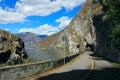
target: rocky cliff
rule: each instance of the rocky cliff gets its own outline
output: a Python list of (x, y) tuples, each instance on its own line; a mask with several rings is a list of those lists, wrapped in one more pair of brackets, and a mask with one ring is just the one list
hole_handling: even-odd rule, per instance
[(9, 33), (11, 32), (0, 30), (0, 64), (8, 63), (9, 64), (15, 64), (22, 63), (23, 59), (26, 59), (28, 57), (24, 48), (24, 44), (22, 40), (17, 36), (13, 34)]
[[(37, 45), (37, 48), (44, 48), (57, 50), (60, 49), (65, 51), (67, 56), (81, 52), (85, 51), (86, 50), (92, 50), (96, 52), (98, 54), (102, 56), (110, 57), (113, 54), (111, 53), (110, 55), (111, 50), (110, 49), (110, 43), (108, 35), (108, 33), (105, 21), (104, 20), (104, 14), (103, 7), (100, 1), (103, 1), (101, 0), (87, 0), (83, 7), (82, 8), (75, 17), (66, 28), (62, 31), (49, 37), (45, 40), (39, 43), (41, 44)], [(114, 57), (118, 59), (120, 58), (116, 57)]]

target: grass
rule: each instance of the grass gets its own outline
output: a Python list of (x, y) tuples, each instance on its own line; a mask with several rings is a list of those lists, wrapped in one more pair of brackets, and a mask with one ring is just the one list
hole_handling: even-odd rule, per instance
[(24, 64), (37, 62), (44, 61), (39, 59), (33, 58), (29, 58), (25, 60), (24, 59), (23, 64)]

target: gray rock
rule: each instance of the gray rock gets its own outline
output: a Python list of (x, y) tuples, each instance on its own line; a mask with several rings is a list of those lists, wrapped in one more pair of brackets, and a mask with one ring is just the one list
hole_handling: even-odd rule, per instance
[[(80, 11), (65, 29), (62, 31), (49, 37), (45, 40), (39, 43), (41, 44), (37, 45), (37, 48), (44, 48), (57, 50), (58, 49), (64, 50), (66, 52), (66, 56), (68, 56), (82, 52), (86, 50), (89, 48), (86, 49), (89, 43), (89, 47), (91, 48), (91, 46), (93, 50), (95, 50), (96, 42), (96, 35), (95, 28), (93, 24), (92, 16), (93, 14), (97, 14), (101, 12), (101, 8), (102, 9), (100, 5), (99, 4), (100, 10), (96, 12), (94, 11), (92, 11), (92, 6), (91, 6), (92, 4), (97, 5), (93, 3), (92, 2), (91, 0), (87, 0), (87, 1), (84, 5), (82, 9)], [(90, 50), (92, 49), (89, 49), (89, 51)]]
[(40, 43), (37, 47), (39, 50), (40, 48), (47, 49), (51, 49), (56, 50), (60, 49), (66, 52), (66, 56), (72, 55), (78, 53), (84, 52), (86, 50), (91, 50), (95, 51), (98, 55), (106, 57), (109, 56), (109, 59), (119, 60), (120, 54), (120, 52), (114, 52), (110, 50), (112, 50), (110, 44), (111, 44), (110, 39), (108, 34), (109, 30), (105, 21), (104, 20), (104, 15), (103, 6), (100, 1), (103, 1), (101, 0), (87, 0), (83, 7), (82, 8), (75, 17), (65, 29), (60, 32), (49, 37), (45, 40), (41, 42)]
[(22, 40), (17, 36), (13, 34), (9, 33), (11, 32), (0, 30), (0, 64), (8, 63), (11, 64), (11, 63), (14, 64), (22, 63), (23, 59), (26, 59), (28, 56), (26, 53), (24, 46), (24, 44)]

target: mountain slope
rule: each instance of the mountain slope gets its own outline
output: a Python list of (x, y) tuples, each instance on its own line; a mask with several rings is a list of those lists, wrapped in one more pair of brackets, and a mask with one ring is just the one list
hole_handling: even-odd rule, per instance
[(38, 35), (41, 39), (45, 39), (49, 36), (46, 35)]
[(59, 50), (64, 50), (66, 52), (66, 56), (67, 56), (75, 54), (80, 53), (86, 50), (91, 50), (95, 51), (98, 55), (113, 59), (119, 61), (120, 61), (120, 56), (116, 56), (119, 55), (120, 55), (117, 51), (116, 55), (112, 50), (111, 52), (111, 48), (110, 43), (111, 45), (110, 39), (108, 34), (109, 32), (109, 28), (108, 30), (107, 24), (104, 19), (104, 17), (103, 4), (101, 2), (104, 0), (87, 0), (83, 7), (82, 8), (75, 17), (65, 29), (60, 32), (49, 37), (43, 41), (38, 44), (40, 45), (37, 45), (37, 48), (50, 49)]
[(16, 34), (24, 41), (26, 49), (27, 48), (34, 48), (37, 43), (42, 40), (44, 39), (42, 39), (34, 33), (29, 32), (26, 32), (22, 33)]
[[(49, 49), (52, 48), (56, 50), (59, 49), (64, 49), (65, 47), (65, 52), (66, 50), (68, 54), (65, 55), (70, 55), (75, 54), (81, 52), (83, 52), (85, 49), (85, 47), (87, 44), (96, 45), (95, 39), (96, 35), (95, 28), (93, 26), (92, 16), (93, 14), (97, 14), (101, 13), (102, 6), (101, 8), (100, 3), (93, 4), (91, 1), (92, 0), (87, 0), (87, 1), (84, 5), (82, 9), (80, 10), (76, 16), (64, 30), (47, 38), (47, 39), (39, 43), (41, 44), (37, 46), (39, 47), (37, 48), (45, 48)], [(97, 11), (95, 10), (92, 11), (92, 6), (96, 8), (97, 6)]]

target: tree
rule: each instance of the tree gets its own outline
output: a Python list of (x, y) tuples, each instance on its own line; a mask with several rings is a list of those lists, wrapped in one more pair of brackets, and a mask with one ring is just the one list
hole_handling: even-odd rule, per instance
[(103, 3), (105, 15), (105, 19), (107, 23), (110, 30), (108, 31), (110, 31), (109, 36), (110, 34), (111, 38), (110, 36), (112, 44), (113, 45), (115, 49), (120, 50), (120, 0), (103, 0), (102, 5)]
[(112, 37), (112, 42), (115, 48), (116, 49), (120, 50), (120, 24), (118, 25), (114, 28), (112, 28), (111, 39)]

